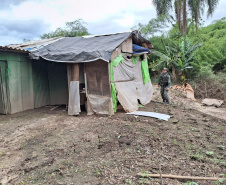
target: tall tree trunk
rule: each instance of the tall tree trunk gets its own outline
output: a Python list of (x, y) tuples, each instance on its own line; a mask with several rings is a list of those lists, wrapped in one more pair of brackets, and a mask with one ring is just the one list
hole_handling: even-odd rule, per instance
[(185, 0), (183, 0), (183, 31), (182, 35), (185, 35), (187, 32), (187, 11), (186, 13), (187, 5), (187, 1)]
[(175, 6), (175, 10), (176, 16), (178, 27), (182, 35), (183, 31), (182, 20), (182, 14), (181, 16), (182, 10), (181, 12), (182, 7), (181, 0), (176, 0), (174, 6)]
[(199, 11), (200, 7), (200, 0), (197, 4), (198, 11), (197, 9), (195, 12), (195, 19), (196, 29), (196, 33), (198, 33), (198, 26), (199, 22), (200, 10)]
[(195, 19), (196, 29), (196, 33), (198, 33), (198, 18)]

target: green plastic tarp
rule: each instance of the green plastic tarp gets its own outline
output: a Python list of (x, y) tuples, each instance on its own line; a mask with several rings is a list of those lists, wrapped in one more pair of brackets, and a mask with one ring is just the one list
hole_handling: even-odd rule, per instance
[(112, 61), (111, 60), (110, 67), (110, 74), (111, 84), (112, 90), (112, 94), (113, 108), (115, 113), (117, 110), (117, 101), (118, 103), (117, 96), (117, 92), (115, 86), (115, 84), (113, 82), (114, 80), (113, 67), (119, 66), (117, 65), (121, 62), (122, 63), (124, 61), (123, 54), (121, 54), (117, 57)]
[(115, 86), (115, 84), (113, 83), (111, 83), (112, 90), (112, 94), (113, 108), (114, 112), (117, 112), (117, 101), (118, 103), (117, 96), (117, 92)]
[(141, 56), (139, 56), (134, 57), (133, 55), (132, 59), (132, 63), (135, 64), (137, 64), (137, 62), (140, 57)]
[(141, 66), (143, 79), (143, 83), (146, 84), (147, 80), (149, 82), (151, 82), (149, 71), (147, 58), (145, 61), (144, 59), (141, 63)]
[(110, 67), (110, 74), (111, 72), (110, 77), (112, 83), (114, 80), (113, 70), (113, 66), (116, 67), (119, 63), (124, 61), (123, 54), (121, 54), (117, 57), (112, 61), (111, 60)]
[(120, 54), (119, 56), (114, 59), (111, 63), (112, 65), (116, 67), (120, 62), (122, 63), (124, 61), (123, 54)]

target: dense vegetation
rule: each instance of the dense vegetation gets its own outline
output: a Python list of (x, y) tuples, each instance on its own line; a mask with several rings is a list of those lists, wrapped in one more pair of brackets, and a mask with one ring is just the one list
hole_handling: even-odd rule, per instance
[[(226, 39), (226, 18), (222, 18), (221, 20), (215, 21), (208, 26), (202, 28), (201, 18), (206, 10), (207, 16), (211, 16), (214, 12), (220, 0), (167, 0), (169, 1), (161, 0), (152, 0), (157, 12), (158, 18), (150, 20), (148, 24), (139, 24), (133, 28), (140, 30), (141, 34), (152, 42), (155, 48), (149, 61), (151, 70), (153, 71), (157, 71), (163, 67), (167, 67), (170, 69), (174, 81), (186, 82), (190, 79), (211, 78), (216, 78), (216, 74), (220, 76), (219, 79), (224, 78), (226, 82), (226, 76), (217, 72), (225, 72), (225, 68), (226, 55), (225, 51)], [(170, 26), (169, 31), (166, 31), (166, 26)], [(172, 10), (174, 10), (175, 14), (173, 18)]]
[(207, 8), (207, 16), (211, 16), (215, 10), (218, 4), (219, 0), (152, 0), (152, 1), (156, 8), (157, 14), (158, 16), (162, 15), (166, 16), (170, 15), (172, 8), (175, 12), (175, 15), (178, 27), (182, 35), (186, 35), (188, 30), (188, 24), (187, 26), (188, 21), (187, 17), (189, 12), (191, 16), (195, 23), (196, 31), (197, 33), (199, 25), (199, 21), (201, 17), (204, 13), (206, 6)]
[(221, 18), (223, 19), (214, 22), (210, 25), (201, 29), (199, 33), (200, 34), (195, 34), (194, 36), (190, 35), (191, 38), (196, 41), (199, 40), (203, 42), (204, 44), (200, 49), (196, 57), (197, 62), (201, 68), (204, 67), (212, 68), (213, 66), (214, 65), (218, 63), (222, 60), (226, 58), (226, 47), (225, 49), (226, 43), (226, 18)]
[[(161, 18), (153, 19), (146, 25), (139, 24), (134, 28), (139, 29), (142, 35), (151, 41), (155, 48), (154, 53), (149, 59), (150, 65), (150, 69), (153, 71), (159, 71), (163, 66), (169, 68), (175, 81), (179, 81), (180, 80), (185, 81), (192, 80), (200, 78), (215, 78), (218, 76), (226, 82), (226, 75), (222, 74), (226, 72), (226, 26), (226, 17), (216, 21), (205, 27), (200, 27), (196, 33), (196, 26), (192, 19), (188, 19), (188, 33), (184, 36), (182, 35), (175, 20), (174, 21), (172, 17), (168, 18), (160, 17)], [(166, 25), (170, 26), (169, 31), (165, 31), (161, 26), (158, 31), (155, 27), (159, 24)]]

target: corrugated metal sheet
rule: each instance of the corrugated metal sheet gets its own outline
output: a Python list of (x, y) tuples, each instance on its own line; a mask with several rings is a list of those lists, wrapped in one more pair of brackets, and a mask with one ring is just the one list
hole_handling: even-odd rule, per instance
[(126, 33), (131, 33), (131, 31), (127, 31), (129, 32), (125, 32), (111, 33), (107, 34), (93, 35), (89, 35), (81, 36), (84, 38), (90, 38), (95, 37), (106, 36), (119, 34)]
[(57, 37), (55, 38), (45, 39), (34, 41), (24, 43), (20, 44), (12, 44), (5, 46), (0, 46), (0, 51), (16, 52), (21, 53), (27, 53), (37, 50), (50, 44), (64, 38), (65, 37)]
[(65, 37), (54, 37), (56, 38), (45, 39), (34, 41), (28, 42), (21, 44), (12, 44), (5, 47), (7, 47), (15, 49), (20, 50), (30, 51), (31, 52), (39, 49), (44, 47), (48, 45), (64, 38)]
[(10, 52), (8, 51), (12, 52), (23, 53), (29, 53), (29, 51), (23, 49), (15, 48), (7, 46), (0, 46), (0, 51), (3, 51)]

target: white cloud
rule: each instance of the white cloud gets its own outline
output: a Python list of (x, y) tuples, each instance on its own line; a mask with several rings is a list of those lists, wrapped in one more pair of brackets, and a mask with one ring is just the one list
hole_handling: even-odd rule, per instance
[[(80, 18), (88, 23), (88, 27), (93, 29), (88, 31), (94, 34), (101, 34), (109, 32), (113, 33), (120, 30), (123, 31), (127, 31), (139, 21), (143, 21), (148, 22), (151, 16), (140, 18), (143, 16), (137, 15), (152, 9), (153, 7), (150, 0), (116, 0), (112, 1), (108, 0), (95, 0), (97, 1), (89, 0), (20, 0), (20, 3), (14, 4), (13, 1), (10, 1), (8, 6), (0, 12), (0, 20), (6, 19), (13, 21), (24, 21), (39, 20), (48, 25), (47, 30), (52, 31), (59, 27), (63, 26), (65, 22), (72, 21)], [(0, 44), (8, 43), (8, 39), (7, 36), (1, 36)], [(101, 25), (102, 25), (101, 29), (96, 25)], [(18, 43), (18, 38), (14, 40)], [(37, 36), (34, 32), (34, 37), (38, 37)], [(155, 13), (152, 13), (152, 16), (155, 16)], [(3, 37), (7, 38), (5, 42)], [(10, 42), (13, 40), (11, 38)]]
[(115, 23), (123, 27), (132, 27), (130, 26), (134, 25), (134, 16), (126, 13), (127, 14), (123, 15), (124, 16), (113, 21), (115, 22)]
[[(30, 29), (29, 34), (25, 34), (18, 30), (18, 26), (13, 28), (8, 32), (12, 34), (14, 28), (17, 36), (13, 36), (9, 39), (9, 34), (7, 35), (7, 31), (4, 32), (6, 35), (0, 35), (0, 45), (12, 43), (14, 38), (15, 42), (22, 41), (21, 35), (22, 36), (32, 37), (30, 39), (37, 38), (41, 34), (52, 31), (59, 27), (63, 26), (65, 22), (72, 21), (80, 18), (87, 22), (89, 31), (93, 34), (113, 33), (114, 32), (129, 31), (131, 27), (139, 23), (146, 23), (152, 18), (156, 17), (156, 11), (150, 0), (110, 0), (35, 0), (0, 0), (4, 2), (0, 12), (0, 22), (2, 20), (12, 22), (19, 22), (28, 26), (25, 22), (28, 21), (38, 21), (39, 29)], [(209, 19), (209, 21), (223, 17), (224, 13), (223, 7), (225, 7), (226, 3), (224, 0), (220, 0), (220, 4), (219, 7), (215, 13), (213, 18)], [(4, 24), (0, 23), (0, 28), (7, 29)], [(41, 23), (46, 26), (44, 28), (40, 25)], [(35, 26), (33, 23), (31, 26)]]

